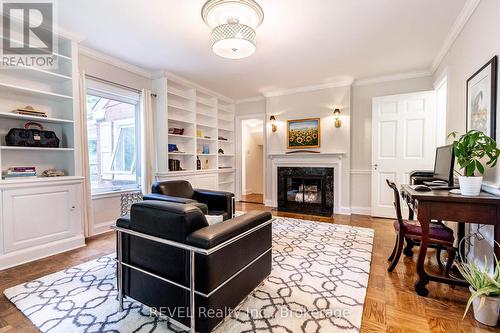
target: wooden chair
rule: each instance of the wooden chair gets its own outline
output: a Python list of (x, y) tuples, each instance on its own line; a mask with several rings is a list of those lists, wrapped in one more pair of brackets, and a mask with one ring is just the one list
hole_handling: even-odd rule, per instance
[[(404, 250), (405, 255), (410, 256), (414, 255), (411, 249), (416, 243), (420, 243), (422, 236), (422, 229), (418, 221), (403, 220), (401, 210), (400, 196), (398, 188), (393, 182), (386, 180), (387, 184), (394, 191), (394, 205), (396, 210), (397, 220), (394, 221), (394, 228), (397, 233), (396, 243), (392, 252), (388, 259), (391, 263), (388, 269), (389, 273), (393, 271), (397, 264), (403, 251), (404, 241), (407, 240), (407, 246)], [(445, 248), (448, 254), (448, 258), (445, 269), (445, 275), (448, 276), (452, 265), (456, 255), (455, 247), (453, 246), (454, 240), (453, 230), (444, 225), (442, 222), (431, 222), (429, 232), (429, 247), (433, 247), (437, 248), (437, 258), (439, 266), (442, 270), (442, 264), (440, 259), (441, 249)]]

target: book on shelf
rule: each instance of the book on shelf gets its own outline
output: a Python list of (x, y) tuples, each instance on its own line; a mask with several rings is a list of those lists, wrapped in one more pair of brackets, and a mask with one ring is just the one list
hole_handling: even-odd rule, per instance
[(4, 173), (4, 178), (18, 178), (23, 177), (21, 178), (30, 177), (37, 177), (37, 174), (35, 173), (6, 173), (5, 175)]
[(36, 168), (34, 167), (11, 167), (7, 169), (7, 172), (35, 172), (36, 170)]
[(22, 178), (35, 178), (37, 177), (36, 168), (34, 167), (11, 167), (4, 171), (3, 174), (3, 179)]

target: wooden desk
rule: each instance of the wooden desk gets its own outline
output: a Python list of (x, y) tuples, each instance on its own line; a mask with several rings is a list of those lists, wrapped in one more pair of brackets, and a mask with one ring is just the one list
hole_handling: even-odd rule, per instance
[[(460, 223), (470, 223), (490, 225), (494, 225), (494, 237), (495, 241), (500, 242), (500, 197), (481, 192), (480, 196), (474, 197), (467, 197), (449, 193), (449, 190), (435, 190), (428, 192), (418, 192), (414, 190), (408, 185), (403, 185), (401, 189), (401, 195), (417, 215), (417, 219), (421, 225), (423, 234), (417, 263), (417, 272), (419, 277), (415, 285), (415, 289), (418, 294), (422, 296), (427, 296), (428, 292), (426, 285), (431, 281), (446, 283), (455, 285), (468, 286), (467, 282), (428, 274), (425, 270), (424, 266), (429, 240), (429, 224), (431, 220), (435, 220), (452, 221)], [(500, 259), (500, 248), (495, 245), (495, 253)]]

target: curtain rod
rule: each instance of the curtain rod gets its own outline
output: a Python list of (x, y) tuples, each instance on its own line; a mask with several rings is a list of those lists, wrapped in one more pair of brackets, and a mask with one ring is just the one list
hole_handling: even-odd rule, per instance
[[(139, 93), (141, 93), (141, 90), (128, 86), (118, 83), (97, 77), (92, 75), (86, 74), (85, 75), (86, 77), (98, 81), (116, 86), (122, 88), (133, 91)], [(152, 93), (151, 94), (152, 97), (157, 97), (157, 95)]]

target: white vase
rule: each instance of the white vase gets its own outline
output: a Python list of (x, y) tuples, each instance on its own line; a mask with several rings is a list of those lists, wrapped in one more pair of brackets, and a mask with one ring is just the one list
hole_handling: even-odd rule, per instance
[[(500, 307), (500, 297), (494, 297), (482, 296), (474, 299), (472, 306), (473, 306), (474, 318), (481, 323), (488, 326), (496, 326), (498, 319)], [(481, 300), (483, 297), (484, 301), (483, 306), (480, 306)], [(470, 286), (469, 288), (472, 294), (474, 291)]]
[(483, 178), (482, 176), (478, 177), (472, 177), (460, 176), (458, 177), (459, 181), (460, 189), (462, 195), (467, 196), (476, 196), (480, 194)]

